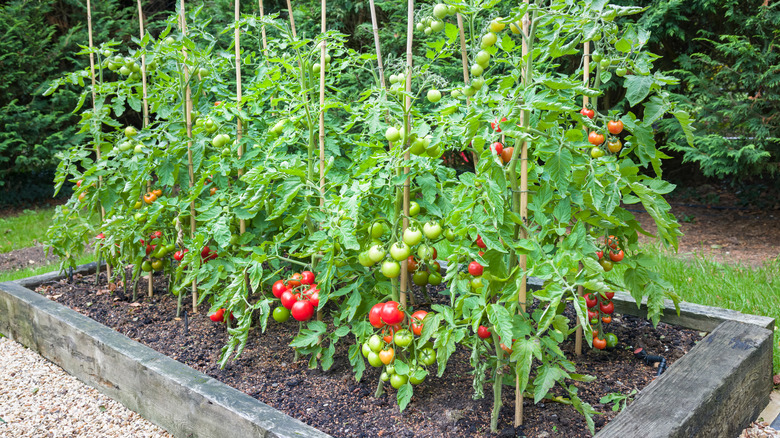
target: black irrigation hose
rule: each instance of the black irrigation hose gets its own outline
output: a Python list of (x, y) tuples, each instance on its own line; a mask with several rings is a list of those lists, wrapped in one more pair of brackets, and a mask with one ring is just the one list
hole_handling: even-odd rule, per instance
[(656, 376), (660, 376), (667, 368), (667, 363), (665, 358), (661, 356), (657, 355), (648, 355), (641, 346), (634, 351), (634, 355), (637, 359), (642, 360), (648, 365), (652, 366), (654, 363), (659, 363), (657, 371)]

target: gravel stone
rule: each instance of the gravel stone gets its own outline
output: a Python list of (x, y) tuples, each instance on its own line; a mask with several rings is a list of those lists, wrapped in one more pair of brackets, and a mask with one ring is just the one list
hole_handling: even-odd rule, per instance
[(170, 434), (107, 396), (86, 385), (34, 352), (7, 338), (0, 336), (0, 415), (0, 436), (21, 438), (62, 437), (96, 438), (100, 437), (125, 438), (173, 438)]

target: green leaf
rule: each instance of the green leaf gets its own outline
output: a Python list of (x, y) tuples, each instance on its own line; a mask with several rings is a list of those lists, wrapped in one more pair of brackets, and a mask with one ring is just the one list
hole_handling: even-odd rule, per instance
[(525, 391), (527, 386), (534, 357), (541, 360), (542, 356), (541, 345), (537, 337), (529, 339), (524, 338), (518, 340), (513, 344), (512, 353), (510, 357), (511, 361), (516, 362), (516, 372), (520, 378), (520, 391)]
[(627, 98), (631, 107), (636, 105), (647, 97), (651, 89), (651, 87), (654, 83), (654, 78), (651, 76), (644, 76), (630, 75), (625, 77), (626, 98)]
[(399, 407), (399, 409), (402, 413), (406, 407), (411, 400), (413, 393), (413, 385), (408, 382), (402, 386), (398, 389), (397, 396), (397, 400)]
[(551, 364), (544, 364), (537, 368), (537, 376), (534, 382), (535, 387), (534, 390), (534, 403), (539, 403), (549, 392), (556, 382), (568, 377), (568, 375), (563, 369)]

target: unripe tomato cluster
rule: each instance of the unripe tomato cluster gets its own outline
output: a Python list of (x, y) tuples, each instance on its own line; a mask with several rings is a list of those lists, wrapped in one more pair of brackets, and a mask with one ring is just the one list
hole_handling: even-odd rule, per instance
[(381, 333), (374, 333), (361, 345), (361, 352), (372, 367), (385, 367), (380, 377), (381, 381), (389, 381), (394, 389), (398, 389), (408, 382), (416, 385), (422, 382), (429, 372), (423, 367), (433, 365), (436, 361), (436, 353), (430, 341), (420, 345), (415, 340), (415, 336), (421, 336), (427, 312), (422, 310), (412, 313), (409, 324), (405, 327), (406, 314), (399, 307), (399, 303), (394, 301), (376, 303), (369, 312), (369, 322), (375, 329), (381, 329)]
[(315, 282), (315, 274), (310, 271), (304, 271), (300, 273), (294, 273), (286, 280), (279, 280), (274, 283), (272, 287), (272, 293), (275, 297), (280, 299), (282, 306), (289, 312), (286, 312), (278, 307), (274, 310), (273, 315), (274, 319), (279, 322), (286, 322), (290, 315), (298, 321), (308, 321), (313, 317), (315, 310), (319, 305), (319, 296), (320, 290)]
[(165, 267), (169, 265), (169, 261), (166, 257), (176, 251), (176, 247), (174, 243), (164, 243), (163, 234), (160, 230), (152, 232), (149, 236), (149, 240), (148, 244), (143, 238), (139, 242), (142, 248), (144, 248), (146, 258), (141, 265), (141, 269), (145, 272), (158, 271), (162, 271)]

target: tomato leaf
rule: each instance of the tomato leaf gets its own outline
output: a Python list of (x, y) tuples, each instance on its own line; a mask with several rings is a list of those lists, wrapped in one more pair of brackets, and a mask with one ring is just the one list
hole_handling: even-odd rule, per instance
[(534, 357), (541, 360), (542, 356), (541, 346), (538, 338), (523, 338), (516, 341), (513, 345), (510, 360), (515, 363), (516, 372), (520, 379), (520, 392), (525, 391), (527, 386)]
[(408, 382), (402, 386), (398, 389), (397, 396), (397, 401), (399, 406), (399, 410), (402, 412), (406, 407), (411, 400), (413, 393), (413, 385)]
[(655, 81), (652, 76), (647, 76), (629, 75), (625, 77), (626, 98), (627, 98), (631, 107), (636, 105), (647, 97)]
[(554, 385), (557, 381), (561, 381), (565, 378), (568, 378), (568, 374), (562, 369), (552, 364), (545, 363), (537, 368), (537, 376), (534, 381), (534, 403), (539, 403)]

